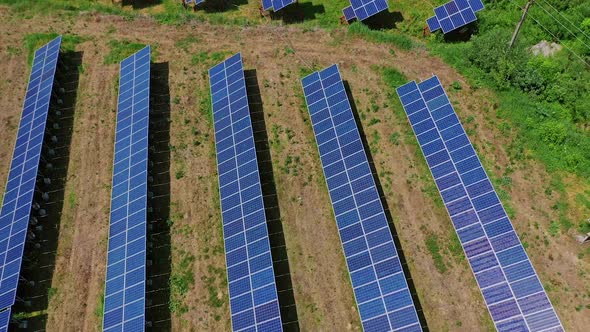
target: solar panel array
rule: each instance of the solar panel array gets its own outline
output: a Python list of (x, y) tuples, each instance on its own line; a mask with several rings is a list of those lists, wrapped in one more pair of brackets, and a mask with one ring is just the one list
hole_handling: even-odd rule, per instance
[(362, 21), (380, 12), (388, 9), (388, 4), (387, 0), (350, 0), (351, 5), (343, 9), (343, 13), (347, 21), (349, 21), (355, 18)]
[(337, 65), (332, 66), (301, 79), (315, 135), (326, 181), (329, 191), (333, 209), (364, 331), (389, 331), (393, 330), (414, 331), (421, 331), (416, 309), (409, 290), (376, 186), (343, 83)]
[(298, 0), (262, 0), (262, 5), (264, 10), (268, 10), (272, 9), (275, 13), (276, 12), (291, 4), (295, 3)]
[(232, 326), (234, 331), (281, 331), (282, 327), (279, 305), (271, 254), (259, 173), (241, 55), (239, 52), (209, 70), (213, 109), (222, 219), (223, 224)]
[(41, 155), (48, 112), (62, 38), (59, 36), (37, 50), (35, 53), (26, 93), (18, 131), (1, 210), (0, 219), (0, 309), (8, 308), (14, 304), (16, 295), (28, 226), (35, 190), (38, 168)]
[(148, 144), (150, 82), (150, 46), (146, 47), (122, 61), (120, 67), (119, 96), (115, 140), (110, 222), (105, 293), (103, 331), (143, 331), (145, 327), (145, 300), (146, 254)]
[(443, 33), (447, 33), (476, 20), (475, 12), (481, 11), (484, 7), (482, 0), (453, 0), (434, 9), (435, 14), (436, 15), (427, 19), (427, 23), (431, 32), (442, 29)]
[(461, 243), (496, 327), (500, 331), (564, 331), (562, 326), (526, 253), (488, 177), (438, 78), (435, 76), (418, 84), (412, 81), (398, 88), (397, 92), (399, 96)]

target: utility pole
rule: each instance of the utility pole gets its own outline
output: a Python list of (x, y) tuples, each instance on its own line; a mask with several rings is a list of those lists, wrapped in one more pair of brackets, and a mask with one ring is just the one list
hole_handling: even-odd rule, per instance
[(534, 2), (536, 0), (529, 0), (524, 8), (522, 16), (516, 27), (516, 28), (512, 36), (511, 40), (509, 44), (509, 48), (510, 50), (513, 46), (517, 38), (523, 23), (526, 18), (526, 17), (531, 6)]

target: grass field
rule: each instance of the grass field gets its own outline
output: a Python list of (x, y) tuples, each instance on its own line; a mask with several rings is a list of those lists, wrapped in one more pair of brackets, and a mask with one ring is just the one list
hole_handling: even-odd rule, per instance
[[(300, 0), (298, 9), (303, 13), (303, 21), (259, 16), (258, 1), (232, 1), (228, 11), (217, 12), (184, 10), (175, 0), (163, 0), (138, 8), (112, 5), (110, 1), (71, 0), (29, 1), (0, 0), (0, 29), (6, 31), (0, 50), (0, 139), (7, 143), (0, 146), (0, 183), (5, 184), (33, 50), (58, 34), (64, 34), (63, 51), (80, 53), (82, 60), (77, 69), (79, 80), (72, 122), (71, 141), (53, 275), (45, 288), (48, 305), (37, 312), (19, 306), (14, 313), (37, 321), (39, 328), (51, 331), (97, 331), (101, 328), (119, 61), (149, 43), (154, 51), (152, 61), (162, 67), (162, 93), (169, 109), (170, 140), (164, 144), (169, 155), (169, 213), (166, 222), (169, 228), (170, 270), (164, 277), (169, 293), (164, 304), (155, 309), (161, 320), (154, 322), (154, 331), (229, 331), (229, 310), (207, 68), (240, 50), (247, 69), (255, 69), (262, 102), (260, 106), (277, 196), (300, 330), (307, 331), (358, 331), (361, 327), (299, 79), (310, 72), (338, 62), (344, 79), (349, 83), (361, 124), (391, 213), (430, 331), (490, 331), (494, 329), (466, 259), (394, 89), (409, 80), (438, 75), (479, 154), (567, 331), (583, 331), (590, 323), (590, 248), (577, 245), (571, 234), (590, 230), (584, 222), (590, 214), (590, 182), (583, 167), (574, 168), (560, 157), (569, 148), (583, 154), (578, 165), (585, 165), (584, 145), (589, 136), (586, 125), (563, 122), (556, 127), (577, 137), (555, 135), (560, 148), (547, 148), (544, 117), (531, 117), (540, 112), (539, 99), (511, 88), (499, 89), (488, 75), (465, 60), (473, 42), (452, 42), (433, 35), (423, 37), (424, 20), (432, 14), (432, 1), (389, 1), (395, 25), (379, 31), (358, 23), (343, 27), (338, 21), (347, 0)], [(491, 28), (495, 10), (482, 19), (482, 26)], [(520, 15), (512, 9), (506, 13), (506, 26)], [(532, 36), (537, 31), (528, 25), (523, 32)]]

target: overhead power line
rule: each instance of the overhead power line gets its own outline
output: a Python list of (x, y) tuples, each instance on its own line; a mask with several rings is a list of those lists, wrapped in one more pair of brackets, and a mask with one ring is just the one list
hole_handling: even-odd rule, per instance
[[(590, 67), (590, 63), (589, 63), (581, 56), (572, 49), (565, 43), (564, 43), (552, 32), (537, 20), (532, 14), (528, 13), (528, 17), (529, 17), (538, 25), (544, 30), (551, 35), (554, 39), (560, 42), (560, 45), (564, 46), (567, 49), (585, 64), (586, 66)], [(514, 0), (510, 0), (515, 4), (520, 7), (520, 5)], [(529, 2), (533, 2), (534, 0), (533, 1), (529, 1)]]
[(590, 36), (583, 31), (583, 30), (578, 27), (572, 22), (564, 15), (558, 10), (548, 2), (545, 0), (540, 0), (542, 1), (550, 7), (557, 13), (562, 17), (572, 26), (587, 38), (590, 40)]
[[(586, 61), (583, 57), (578, 54), (565, 44), (564, 43), (560, 43), (561, 45), (565, 47), (572, 53), (582, 61), (586, 66), (590, 67), (590, 63), (586, 62)], [(532, 19), (555, 39), (559, 41), (560, 41), (551, 31), (546, 28), (536, 19), (531, 15), (529, 15), (531, 18)]]
[(564, 28), (573, 36), (579, 41), (586, 46), (590, 51), (590, 45), (589, 45), (581, 39), (574, 33), (564, 25), (561, 21), (556, 18), (548, 11), (542, 6), (539, 3), (538, 6), (540, 8), (553, 18), (556, 21)]

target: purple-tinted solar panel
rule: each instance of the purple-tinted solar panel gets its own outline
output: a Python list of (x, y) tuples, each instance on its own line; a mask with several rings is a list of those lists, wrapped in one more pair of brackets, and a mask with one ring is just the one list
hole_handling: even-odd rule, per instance
[[(411, 82), (397, 89), (398, 94), (442, 198), (496, 327), (500, 331), (563, 331), (563, 327), (518, 237), (515, 232), (503, 207), (438, 78), (435, 76), (420, 83)], [(449, 11), (459, 10), (464, 3), (459, 2), (455, 7), (451, 6), (439, 7)]]

